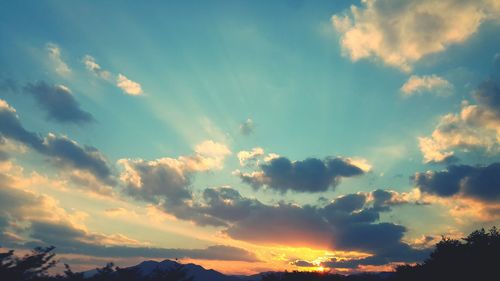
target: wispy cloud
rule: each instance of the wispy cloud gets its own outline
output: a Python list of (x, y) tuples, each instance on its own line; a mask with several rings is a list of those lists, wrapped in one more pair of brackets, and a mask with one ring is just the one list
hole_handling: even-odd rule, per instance
[(407, 97), (418, 94), (426, 93), (432, 93), (438, 96), (447, 96), (451, 94), (453, 89), (453, 85), (445, 79), (436, 75), (426, 75), (420, 76), (416, 75), (412, 75), (403, 85), (400, 89), (402, 95)]
[(53, 43), (47, 43), (46, 45), (46, 49), (48, 53), (50, 59), (53, 64), (54, 64), (55, 70), (59, 75), (64, 76), (68, 76), (72, 71), (62, 58), (61, 54), (61, 50), (59, 46)]
[(248, 118), (248, 119), (241, 123), (239, 129), (241, 134), (247, 136), (253, 134), (255, 127), (253, 120), (250, 118)]
[(97, 63), (95, 58), (89, 55), (85, 55), (82, 61), (85, 65), (86, 69), (98, 77), (111, 83), (113, 83), (119, 88), (126, 94), (136, 96), (143, 94), (143, 92), (141, 84), (128, 78), (124, 75), (120, 73), (116, 75), (107, 70), (105, 70)]

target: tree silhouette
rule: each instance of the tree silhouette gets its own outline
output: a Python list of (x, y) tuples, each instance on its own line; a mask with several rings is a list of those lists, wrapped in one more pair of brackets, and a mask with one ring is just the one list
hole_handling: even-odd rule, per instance
[(475, 231), (465, 238), (459, 240), (443, 237), (441, 241), (436, 245), (436, 249), (431, 253), (430, 257), (421, 264), (413, 265), (415, 266), (407, 265), (397, 267), (394, 280), (498, 280), (498, 267), (500, 259), (500, 235), (496, 227), (492, 227), (488, 232), (483, 229)]
[(0, 280), (12, 280), (21, 281), (42, 280), (50, 278), (47, 271), (57, 263), (54, 259), (55, 254), (53, 253), (54, 247), (50, 247), (38, 247), (34, 249), (28, 254), (20, 258), (14, 255), (14, 251), (13, 250), (0, 254)]

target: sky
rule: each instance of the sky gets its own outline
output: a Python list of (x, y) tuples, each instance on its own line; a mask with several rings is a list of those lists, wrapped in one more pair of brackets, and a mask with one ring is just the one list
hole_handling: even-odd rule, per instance
[(328, 270), (341, 273), (389, 270), (395, 265), (423, 261), (443, 235), (457, 239), (480, 227), (489, 228), (500, 223), (500, 0), (418, 0), (294, 1), (23, 1), (0, 2), (0, 206), (0, 246), (22, 252), (37, 246), (55, 245), (60, 260), (82, 271), (113, 261), (122, 267), (148, 260), (178, 259), (230, 274), (249, 274), (273, 270)]

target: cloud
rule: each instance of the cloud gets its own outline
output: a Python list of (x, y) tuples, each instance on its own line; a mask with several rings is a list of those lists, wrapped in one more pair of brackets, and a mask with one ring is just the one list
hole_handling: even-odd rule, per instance
[(241, 134), (245, 136), (248, 136), (254, 133), (255, 126), (253, 120), (249, 118), (247, 120), (240, 124), (240, 125), (239, 129)]
[[(241, 197), (237, 191), (226, 188), (210, 190), (220, 197), (216, 204), (218, 210), (211, 209), (210, 215), (218, 217), (222, 214), (238, 214), (233, 217), (224, 219), (228, 220), (229, 225), (223, 232), (232, 238), (262, 244), (296, 246), (307, 246), (315, 248), (328, 248), (344, 251), (355, 251), (369, 253), (371, 259), (358, 260), (349, 267), (354, 267), (362, 264), (375, 265), (382, 261), (389, 262), (409, 262), (420, 261), (429, 253), (429, 249), (415, 249), (401, 240), (407, 228), (391, 223), (378, 223), (379, 213), (391, 211), (392, 206), (400, 204), (410, 204), (410, 201), (396, 203), (392, 199), (401, 198), (401, 195), (394, 192), (380, 190), (369, 193), (348, 194), (337, 198), (323, 207), (318, 207), (306, 205), (302, 206), (282, 202), (275, 205), (265, 205), (256, 200)], [(214, 206), (211, 201), (207, 201), (207, 206)], [(335, 267), (348, 267), (338, 263)]]
[(126, 94), (133, 95), (141, 95), (143, 92), (140, 84), (127, 78), (127, 77), (122, 74), (118, 74), (116, 82), (117, 87), (118, 87), (123, 90)]
[[(31, 233), (31, 237), (41, 242), (35, 242), (27, 243), (27, 245), (32, 246), (43, 244), (46, 245), (56, 245), (56, 252), (63, 253), (80, 254), (98, 257), (118, 257), (122, 258), (131, 257), (156, 258), (170, 259), (179, 258), (186, 258), (208, 260), (224, 260), (254, 262), (259, 261), (254, 254), (243, 249), (231, 246), (221, 245), (215, 245), (202, 249), (162, 248), (157, 247), (131, 246), (115, 244), (110, 245), (102, 242), (108, 237), (102, 235), (80, 230), (64, 224), (41, 222), (32, 222), (30, 227)], [(121, 242), (128, 242), (127, 238), (119, 235)]]
[(473, 93), (473, 97), (477, 104), (471, 104), (464, 102), (460, 113), (456, 114), (451, 113), (441, 117), (438, 125), (432, 133), (430, 137), (423, 137), (419, 138), (419, 145), (425, 162), (444, 162), (454, 156), (454, 149), (464, 150), (473, 150), (482, 149), (494, 154), (499, 151), (500, 129), (500, 90), (497, 84), (493, 81), (489, 80), (481, 84)]
[(447, 96), (452, 93), (453, 85), (446, 80), (436, 75), (426, 75), (422, 76), (412, 75), (404, 84), (400, 89), (403, 95), (407, 97), (417, 94), (425, 93), (426, 92), (433, 93), (439, 96)]
[(135, 198), (150, 202), (157, 203), (163, 200), (168, 200), (174, 202), (190, 199), (191, 195), (188, 189), (190, 182), (190, 172), (180, 160), (169, 158), (162, 158), (151, 161), (147, 161), (140, 159), (134, 160), (122, 159), (117, 162), (122, 165), (124, 169), (121, 174), (120, 178), (125, 185), (127, 193)]
[(241, 166), (247, 166), (248, 164), (257, 162), (258, 163), (260, 157), (264, 155), (264, 149), (260, 147), (256, 147), (249, 151), (241, 150), (243, 151), (238, 152), (237, 157)]
[(340, 44), (345, 55), (354, 61), (367, 58), (377, 58), (387, 65), (399, 68), (405, 71), (410, 71), (414, 63), (431, 54), (442, 52), (451, 45), (465, 42), (477, 31), (483, 22), (491, 20), (498, 20), (500, 13), (500, 7), (495, 0), (483, 0), (471, 1), (449, 0), (438, 1), (426, 0), (414, 0), (395, 3), (389, 0), (364, 0), (361, 7), (352, 4), (350, 11), (343, 14), (332, 15), (332, 22), (334, 27), (340, 35)]
[(112, 172), (104, 156), (96, 148), (88, 146), (82, 147), (76, 142), (64, 136), (57, 136), (51, 133), (44, 138), (25, 129), (20, 122), (15, 110), (5, 100), (0, 100), (0, 136), (16, 141), (33, 149), (39, 153), (48, 157), (58, 166), (64, 169), (68, 169), (72, 168), (81, 169), (89, 172), (101, 180), (109, 183), (113, 182), (112, 177)]
[(243, 197), (237, 190), (227, 187), (205, 189), (201, 197), (192, 196), (192, 200), (185, 201), (182, 207), (183, 213), (170, 213), (178, 218), (192, 221), (199, 225), (210, 225), (222, 227), (222, 233), (234, 239), (258, 244), (308, 247), (321, 249), (328, 248), (343, 251), (356, 251), (366, 253), (374, 258), (359, 261), (355, 264), (375, 264), (384, 259), (390, 261), (420, 261), (423, 256), (428, 253), (428, 249), (415, 249), (401, 240), (407, 229), (400, 225), (389, 223), (379, 223), (380, 213), (391, 211), (393, 206), (408, 204), (419, 204), (415, 201), (411, 201), (407, 195), (385, 190), (377, 190), (370, 193), (362, 193), (350, 194), (338, 197), (322, 207), (281, 202), (271, 205), (264, 204), (256, 199)]
[(61, 50), (58, 45), (57, 45), (53, 43), (49, 43), (46, 45), (46, 49), (48, 53), (50, 59), (55, 66), (55, 69), (58, 74), (62, 76), (67, 76), (71, 74), (71, 70), (67, 64), (64, 61), (61, 56)]
[[(215, 260), (228, 260), (254, 262), (258, 260), (254, 254), (243, 249), (224, 245), (214, 245), (201, 249), (186, 249), (149, 247), (145, 244), (121, 234), (103, 234), (89, 231), (81, 222), (75, 218), (79, 217), (69, 213), (60, 207), (55, 199), (48, 196), (35, 193), (15, 186), (15, 180), (10, 180), (8, 174), (7, 177), (0, 177), (0, 243), (4, 246), (16, 248), (32, 248), (36, 246), (44, 246), (55, 245), (57, 253), (80, 254), (101, 257), (133, 257), (156, 258), (185, 258)], [(21, 234), (17, 239), (13, 239), (12, 232), (8, 231), (14, 231)]]
[(223, 168), (223, 164), (225, 157), (231, 154), (230, 150), (225, 144), (217, 142), (210, 140), (206, 140), (195, 146), (194, 150), (196, 154), (196, 158), (203, 162), (207, 169), (219, 169), (219, 170)]
[(318, 267), (318, 265), (304, 260), (296, 260), (289, 263), (292, 265), (294, 265), (300, 267)]
[(85, 64), (86, 68), (97, 76), (101, 78), (106, 80), (110, 80), (112, 76), (110, 72), (102, 69), (100, 65), (96, 62), (95, 58), (89, 55), (86, 55), (83, 59), (83, 63)]
[(255, 188), (260, 188), (264, 186), (282, 192), (290, 191), (303, 192), (323, 192), (338, 185), (342, 177), (351, 177), (363, 174), (368, 171), (364, 168), (368, 168), (363, 161), (357, 161), (347, 158), (334, 158), (330, 157), (323, 160), (315, 158), (310, 158), (300, 161), (291, 161), (285, 157), (278, 157), (260, 165), (260, 171), (249, 173), (237, 173), (241, 180)]
[(423, 173), (416, 173), (412, 179), (416, 186), (423, 192), (443, 197), (449, 197), (457, 195), (472, 198), (483, 201), (490, 202), (500, 202), (500, 172), (500, 163), (494, 163), (487, 166), (450, 165), (446, 170), (440, 171), (430, 171)]
[(33, 96), (40, 107), (47, 112), (47, 118), (53, 120), (64, 123), (71, 123), (82, 124), (94, 121), (93, 115), (81, 109), (80, 105), (71, 92), (71, 90), (65, 86), (61, 85), (50, 85), (42, 81), (35, 84), (28, 83), (23, 89), (32, 96)]
[(197, 172), (222, 169), (224, 159), (231, 151), (223, 144), (210, 141), (204, 141), (195, 147), (196, 154), (191, 156), (180, 156), (178, 159), (166, 157), (150, 161), (139, 159), (122, 159), (117, 162), (124, 168), (119, 178), (124, 185), (124, 191), (133, 198), (155, 204), (165, 211), (183, 219), (195, 221), (199, 224), (204, 225), (224, 225), (225, 223), (219, 220), (196, 211), (196, 209), (192, 204), (193, 196), (190, 188), (192, 176)]
[(129, 95), (136, 96), (143, 94), (143, 92), (141, 84), (128, 78), (123, 74), (119, 73), (116, 75), (107, 70), (103, 69), (100, 64), (98, 64), (95, 58), (89, 55), (85, 55), (82, 61), (88, 71), (89, 71), (98, 77), (108, 82), (113, 83), (125, 93)]

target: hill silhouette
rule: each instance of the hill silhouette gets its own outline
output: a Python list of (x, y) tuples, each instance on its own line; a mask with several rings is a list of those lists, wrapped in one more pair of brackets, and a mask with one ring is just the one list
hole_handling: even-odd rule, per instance
[[(466, 237), (459, 240), (443, 237), (441, 241), (435, 245), (435, 249), (424, 262), (412, 265), (398, 266), (394, 272), (389, 274), (362, 274), (346, 275), (313, 272), (281, 272), (262, 274), (261, 281), (373, 281), (377, 280), (396, 281), (437, 280), (499, 280), (498, 267), (500, 263), (500, 233), (496, 227), (492, 227), (488, 232), (483, 229), (474, 231)], [(166, 260), (162, 262), (146, 261), (134, 266), (126, 268), (115, 267), (112, 262), (91, 272), (92, 274), (72, 271), (70, 266), (66, 264), (64, 273), (56, 275), (50, 275), (48, 270), (56, 265), (54, 247), (34, 248), (32, 252), (21, 257), (16, 256), (13, 250), (0, 253), (0, 280), (11, 281), (151, 281), (232, 281), (243, 280), (238, 277), (225, 275), (213, 270), (207, 270), (195, 264), (181, 264), (174, 261)]]

